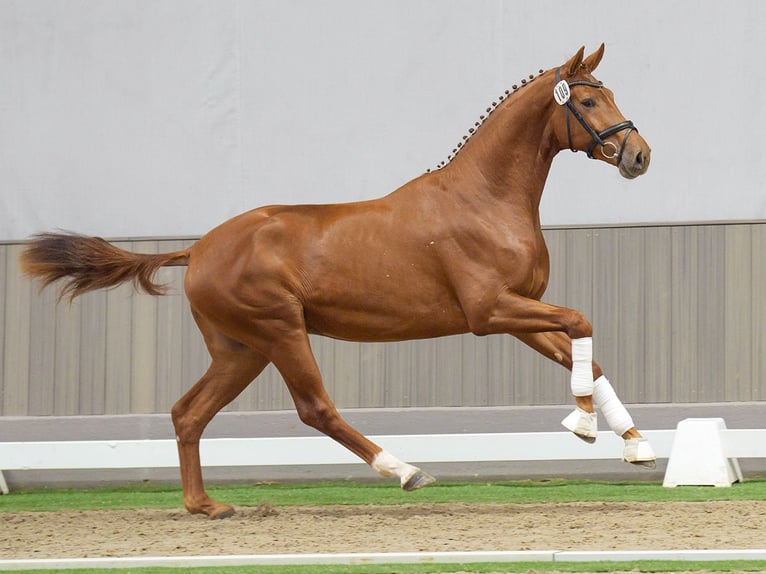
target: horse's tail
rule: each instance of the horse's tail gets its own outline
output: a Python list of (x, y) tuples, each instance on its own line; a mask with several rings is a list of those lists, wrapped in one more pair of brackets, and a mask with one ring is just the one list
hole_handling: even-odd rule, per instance
[(25, 275), (42, 280), (42, 288), (61, 279), (66, 279), (59, 289), (59, 300), (67, 295), (70, 300), (84, 293), (98, 289), (114, 287), (132, 279), (135, 288), (153, 295), (165, 294), (166, 286), (153, 282), (153, 275), (162, 266), (188, 266), (189, 249), (161, 254), (140, 254), (121, 249), (100, 238), (68, 233), (45, 233), (34, 236), (26, 245), (20, 257), (21, 268)]

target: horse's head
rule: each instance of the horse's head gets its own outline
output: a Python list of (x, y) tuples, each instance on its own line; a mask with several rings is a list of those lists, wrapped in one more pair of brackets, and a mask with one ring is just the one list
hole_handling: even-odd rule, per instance
[(583, 47), (568, 61), (555, 71), (555, 87), (552, 95), (558, 105), (553, 117), (554, 130), (561, 149), (567, 147), (574, 151), (585, 151), (589, 156), (617, 166), (622, 176), (631, 179), (646, 173), (650, 160), (650, 148), (631, 121), (625, 119), (615, 103), (613, 93), (591, 75), (601, 60), (604, 53), (604, 43), (597, 50), (585, 59)]

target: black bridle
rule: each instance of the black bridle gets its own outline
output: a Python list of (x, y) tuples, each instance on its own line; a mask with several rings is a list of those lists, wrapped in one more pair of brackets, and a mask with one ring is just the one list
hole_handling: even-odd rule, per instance
[[(591, 136), (591, 142), (587, 150), (588, 157), (593, 159), (593, 151), (596, 145), (600, 145), (602, 155), (608, 159), (615, 159), (619, 167), (626, 142), (632, 131), (638, 131), (631, 120), (626, 120), (598, 132), (591, 126), (574, 105), (569, 95), (568, 88), (582, 85), (597, 88), (603, 88), (602, 82), (593, 82), (585, 80), (578, 80), (567, 84), (566, 101), (559, 104), (566, 105), (567, 110), (566, 117), (567, 138), (569, 147), (573, 153), (577, 151), (572, 145), (570, 123), (570, 112)], [(605, 141), (608, 137), (624, 130), (628, 130), (622, 140), (619, 149), (614, 143)], [(557, 90), (562, 82), (560, 74), (560, 68), (557, 68), (555, 75)], [(613, 153), (609, 156), (605, 151), (606, 146), (611, 146)]]

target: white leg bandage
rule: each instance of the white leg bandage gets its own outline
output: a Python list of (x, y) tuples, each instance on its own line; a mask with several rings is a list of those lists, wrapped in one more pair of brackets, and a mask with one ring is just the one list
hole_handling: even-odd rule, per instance
[(644, 438), (631, 438), (626, 440), (623, 455), (623, 461), (628, 462), (651, 469), (656, 468), (656, 456), (649, 442)]
[(602, 375), (595, 381), (593, 389), (593, 399), (595, 404), (601, 411), (609, 426), (618, 436), (622, 436), (626, 431), (635, 426), (633, 421), (627, 410), (617, 396), (612, 386), (605, 376)]
[(571, 391), (574, 396), (588, 396), (593, 394), (594, 386), (592, 366), (592, 337), (584, 337), (571, 340), (572, 349)]
[(419, 469), (411, 465), (401, 461), (391, 454), (382, 449), (374, 458), (371, 465), (374, 470), (384, 477), (391, 477), (395, 476), (400, 478), (401, 484), (404, 485)]
[(594, 442), (597, 437), (597, 416), (595, 412), (589, 413), (579, 408), (574, 408), (576, 409), (562, 421), (562, 425), (583, 440), (590, 443)]

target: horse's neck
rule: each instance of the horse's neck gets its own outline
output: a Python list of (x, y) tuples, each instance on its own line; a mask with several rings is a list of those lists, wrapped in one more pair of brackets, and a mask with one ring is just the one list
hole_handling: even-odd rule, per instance
[(467, 175), (488, 199), (519, 207), (526, 206), (537, 215), (544, 185), (553, 159), (558, 150), (548, 127), (547, 100), (545, 87), (533, 84), (514, 94), (494, 110), (448, 166), (450, 170)]

